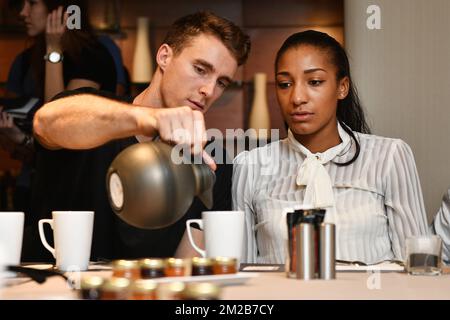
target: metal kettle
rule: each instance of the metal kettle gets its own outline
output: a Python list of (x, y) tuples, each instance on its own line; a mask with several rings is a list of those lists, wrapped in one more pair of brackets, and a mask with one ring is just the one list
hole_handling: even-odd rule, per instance
[(122, 219), (129, 224), (139, 228), (152, 229), (163, 228), (176, 222), (184, 215), (192, 203), (194, 196), (198, 196), (208, 209), (212, 209), (213, 201), (212, 189), (215, 182), (215, 174), (207, 164), (193, 164), (187, 163), (176, 164), (171, 158), (173, 147), (159, 141), (157, 142), (148, 142), (135, 144), (125, 149), (114, 159), (109, 168), (106, 179), (109, 201), (114, 212)]

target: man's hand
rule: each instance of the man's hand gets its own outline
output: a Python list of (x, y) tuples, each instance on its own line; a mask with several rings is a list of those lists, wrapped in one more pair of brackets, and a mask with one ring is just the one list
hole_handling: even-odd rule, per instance
[(144, 108), (151, 114), (138, 119), (140, 131), (145, 135), (150, 136), (155, 136), (155, 130), (159, 133), (160, 139), (173, 145), (180, 144), (190, 145), (191, 151), (194, 155), (202, 154), (204, 161), (215, 171), (217, 167), (214, 161), (203, 149), (207, 141), (204, 117), (201, 111), (193, 110), (189, 107), (179, 107), (175, 108)]

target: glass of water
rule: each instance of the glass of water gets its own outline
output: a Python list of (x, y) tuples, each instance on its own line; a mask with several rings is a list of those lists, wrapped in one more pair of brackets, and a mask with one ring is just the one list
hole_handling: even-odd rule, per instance
[(441, 275), (441, 259), (442, 241), (440, 237), (435, 235), (431, 235), (429, 236), (417, 236), (406, 238), (406, 255), (407, 261), (406, 265), (408, 273), (414, 275)]

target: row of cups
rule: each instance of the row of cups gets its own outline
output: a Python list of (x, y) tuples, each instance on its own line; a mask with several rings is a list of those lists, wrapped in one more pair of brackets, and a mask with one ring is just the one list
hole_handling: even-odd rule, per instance
[[(56, 267), (62, 271), (81, 271), (88, 270), (91, 247), (94, 216), (94, 211), (52, 211), (52, 219), (43, 219), (39, 221), (39, 232), (42, 243), (52, 254), (56, 260)], [(186, 221), (189, 238), (193, 247), (204, 257), (241, 257), (244, 232), (244, 213), (240, 211), (204, 211), (201, 219), (194, 219)], [(3, 272), (3, 266), (20, 264), (24, 224), (24, 212), (0, 212), (0, 276), (13, 276), (13, 273)], [(440, 274), (441, 239), (434, 237), (414, 237), (406, 241), (407, 270), (414, 274)], [(190, 225), (196, 223), (204, 230), (205, 250), (200, 249), (194, 242), (190, 230)], [(44, 226), (47, 222), (53, 230), (55, 248), (51, 247), (48, 243), (44, 233)]]
[[(88, 269), (91, 249), (94, 215), (94, 211), (52, 211), (52, 219), (41, 219), (38, 225), (40, 238), (44, 247), (51, 252), (56, 261), (56, 267), (62, 271), (82, 271)], [(191, 219), (186, 221), (186, 226), (191, 244), (196, 251), (203, 257), (241, 257), (244, 232), (244, 213), (240, 211), (204, 211), (201, 219)], [(24, 212), (0, 212), (0, 265), (16, 265), (20, 264), (24, 224)], [(190, 226), (197, 223), (204, 232), (205, 250), (198, 247), (192, 236)], [(44, 229), (44, 224), (49, 224), (53, 230), (54, 248), (49, 244), (45, 236)]]
[[(52, 211), (52, 219), (41, 219), (38, 224), (40, 237), (43, 245), (50, 251), (56, 260), (56, 264), (59, 269), (65, 271), (70, 271), (87, 270), (89, 262), (91, 247), (94, 216), (94, 211)], [(23, 236), (25, 214), (22, 212), (0, 212), (0, 267), (20, 264)], [(45, 236), (44, 226), (47, 222), (53, 230), (55, 247), (50, 246)], [(15, 274), (6, 272), (5, 271), (4, 276), (10, 276)]]
[(221, 289), (217, 284), (205, 282), (198, 282), (186, 283), (179, 281), (161, 283), (151, 279), (133, 279), (114, 277), (108, 278), (104, 278), (97, 276), (87, 276), (82, 279), (80, 288), (78, 291), (79, 298), (86, 300), (216, 300), (220, 299)]

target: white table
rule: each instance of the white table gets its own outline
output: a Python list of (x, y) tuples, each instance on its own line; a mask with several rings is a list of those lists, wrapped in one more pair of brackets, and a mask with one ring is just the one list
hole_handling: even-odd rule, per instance
[[(286, 278), (285, 273), (259, 273), (258, 277), (252, 278), (244, 284), (224, 287), (222, 293), (222, 299), (249, 300), (275, 300), (336, 299), (340, 300), (375, 299), (450, 299), (450, 275), (432, 276), (412, 276), (405, 273), (391, 272), (387, 273), (357, 272), (338, 272), (336, 280), (327, 281), (321, 280), (315, 280), (305, 281)], [(38, 284), (33, 281), (28, 281), (0, 289), (0, 299), (78, 299), (76, 292), (70, 289), (65, 280), (60, 277), (51, 277), (43, 284)], [(106, 277), (110, 276), (110, 271), (83, 272), (83, 276), (94, 274)]]

